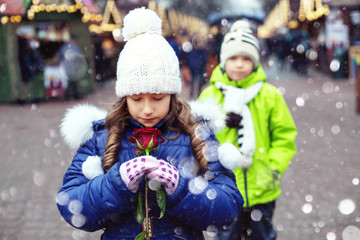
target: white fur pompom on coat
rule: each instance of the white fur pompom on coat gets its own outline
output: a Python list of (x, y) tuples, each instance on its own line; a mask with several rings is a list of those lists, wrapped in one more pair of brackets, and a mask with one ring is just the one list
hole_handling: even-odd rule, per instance
[(242, 169), (246, 169), (250, 167), (252, 164), (252, 158), (253, 157), (242, 154), (233, 144), (229, 143), (223, 143), (218, 149), (219, 159), (220, 163), (226, 168), (230, 170), (234, 170), (238, 167)]
[(240, 157), (241, 159), (241, 154), (239, 151), (233, 144), (229, 143), (224, 143), (218, 148), (219, 160), (222, 166), (230, 170), (233, 170), (238, 166), (239, 162)]
[(89, 156), (85, 162), (83, 162), (82, 167), (82, 171), (86, 178), (87, 178), (90, 180), (96, 177), (97, 176), (104, 174), (104, 171), (102, 167), (102, 162), (100, 157), (98, 156)]
[(73, 149), (77, 149), (84, 143), (93, 137), (94, 131), (93, 132), (92, 121), (100, 120), (106, 117), (107, 113), (105, 110), (96, 107), (91, 105), (85, 104), (79, 104), (70, 109), (68, 109), (60, 125), (60, 132), (63, 137), (65, 142)]
[[(204, 101), (199, 100), (188, 103), (190, 104), (192, 114), (204, 118), (207, 123), (211, 129), (215, 134), (221, 130), (225, 127), (225, 113), (217, 103), (213, 100), (206, 100)], [(241, 164), (238, 163), (242, 160), (242, 155), (238, 149), (234, 145), (230, 143), (223, 143), (218, 149), (219, 160), (222, 166), (229, 170), (233, 170)]]
[(215, 101), (211, 100), (206, 100), (204, 101), (199, 100), (195, 101), (189, 102), (189, 104), (191, 108), (191, 113), (200, 117), (204, 118), (211, 129), (214, 133), (216, 133), (221, 130), (225, 127), (225, 115), (222, 109), (221, 108)]

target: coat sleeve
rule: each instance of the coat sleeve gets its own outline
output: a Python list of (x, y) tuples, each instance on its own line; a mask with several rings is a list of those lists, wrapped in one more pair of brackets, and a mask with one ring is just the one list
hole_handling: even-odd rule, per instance
[[(173, 195), (169, 196), (167, 202), (167, 214), (194, 228), (206, 230), (208, 226), (214, 226), (220, 229), (225, 225), (230, 225), (238, 215), (243, 205), (243, 199), (236, 185), (235, 175), (231, 171), (226, 169), (217, 161), (212, 161), (208, 163), (208, 170), (204, 176), (200, 175), (192, 178), (187, 178), (181, 175), (178, 188)], [(214, 137), (212, 133), (212, 142), (216, 141)]]
[(271, 165), (274, 170), (278, 170), (281, 176), (286, 170), (291, 160), (296, 152), (295, 138), (297, 134), (297, 130), (291, 114), (281, 93), (277, 92), (275, 96), (275, 101), (274, 107), (271, 112), (269, 125), (270, 137), (270, 141), (269, 157)]
[(136, 196), (130, 191), (128, 191), (119, 174), (119, 163), (114, 164), (112, 168), (106, 173), (89, 180), (82, 174), (82, 164), (88, 157), (96, 155), (96, 132), (93, 138), (88, 141), (82, 146), (78, 150), (70, 166), (64, 175), (63, 184), (57, 195), (57, 205), (60, 212), (63, 217), (68, 223), (77, 228), (87, 231), (95, 231), (105, 227), (115, 217), (120, 219), (122, 215), (131, 213), (135, 207), (134, 202), (130, 200)]

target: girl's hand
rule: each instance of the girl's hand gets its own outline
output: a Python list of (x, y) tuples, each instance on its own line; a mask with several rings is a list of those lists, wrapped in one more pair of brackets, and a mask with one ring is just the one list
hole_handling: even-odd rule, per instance
[(143, 175), (147, 172), (148, 172), (152, 171), (156, 169), (160, 166), (160, 162), (154, 157), (150, 156), (142, 156), (130, 160), (121, 164), (120, 169), (119, 168), (120, 175), (127, 188), (134, 193), (136, 193), (139, 187), (139, 184)]
[(179, 180), (179, 172), (177, 168), (171, 165), (163, 160), (157, 160), (159, 163), (159, 167), (147, 173), (147, 177), (150, 179), (158, 182), (165, 187), (165, 191), (166, 191), (168, 195), (170, 195), (175, 192), (178, 186)]

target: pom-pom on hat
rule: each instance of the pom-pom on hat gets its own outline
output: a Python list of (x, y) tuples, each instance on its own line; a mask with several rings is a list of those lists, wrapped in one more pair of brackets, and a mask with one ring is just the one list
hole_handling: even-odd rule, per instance
[(117, 67), (116, 95), (120, 98), (130, 95), (134, 95), (144, 93), (150, 93), (157, 94), (161, 93), (178, 94), (181, 92), (181, 84), (179, 62), (173, 49), (161, 34), (161, 20), (154, 11), (143, 8), (132, 9), (124, 18), (124, 27), (122, 31), (124, 38), (127, 42), (120, 54)]
[(238, 20), (232, 25), (229, 32), (225, 35), (221, 46), (220, 57), (220, 64), (222, 68), (224, 68), (226, 60), (234, 56), (247, 56), (253, 61), (255, 69), (259, 63), (260, 53), (259, 55), (260, 48), (258, 39), (253, 35), (248, 22), (242, 20)]

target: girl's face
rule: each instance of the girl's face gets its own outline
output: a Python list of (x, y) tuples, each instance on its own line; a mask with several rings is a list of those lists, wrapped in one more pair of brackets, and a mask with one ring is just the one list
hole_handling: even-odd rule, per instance
[(132, 95), (126, 97), (126, 101), (128, 108), (128, 110), (132, 118), (146, 127), (153, 127), (159, 122), (168, 114), (170, 108), (170, 104), (171, 94), (153, 94), (145, 93), (147, 94)]
[(229, 78), (233, 81), (239, 81), (243, 79), (251, 74), (254, 68), (254, 64), (250, 58), (246, 56), (234, 56), (232, 57), (227, 59), (225, 63), (225, 70)]

